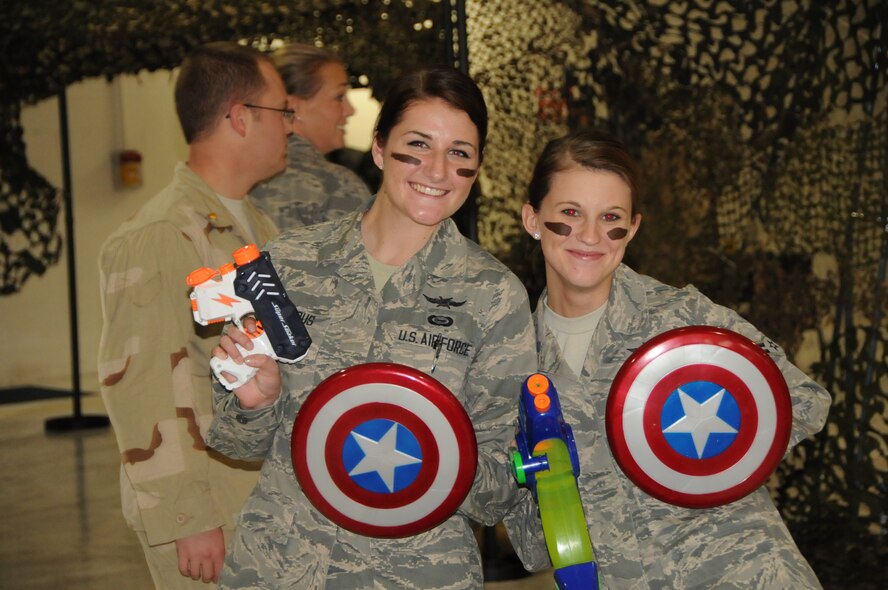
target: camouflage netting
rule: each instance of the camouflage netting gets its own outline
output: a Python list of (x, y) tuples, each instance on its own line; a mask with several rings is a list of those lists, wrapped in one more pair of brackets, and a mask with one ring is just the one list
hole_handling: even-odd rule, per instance
[[(542, 287), (541, 258), (519, 224), (519, 212), (533, 163), (546, 141), (579, 124), (603, 127), (623, 138), (644, 166), (643, 227), (629, 249), (629, 264), (670, 284), (694, 283), (717, 302), (733, 307), (782, 344), (802, 367), (829, 388), (835, 399), (825, 433), (799, 446), (769, 483), (797, 541), (827, 587), (876, 588), (886, 575), (888, 369), (885, 273), (888, 260), (888, 89), (886, 65), (888, 9), (883, 0), (792, 1), (652, 0), (467, 1), (470, 71), (483, 88), (491, 108), (491, 137), (480, 181), (479, 241), (521, 275), (533, 297)], [(100, 2), (0, 4), (0, 129), (5, 140), (0, 157), (0, 247), (4, 293), (15, 292), (30, 273), (39, 273), (59, 258), (57, 191), (26, 166), (18, 116), (20, 106), (51, 96), (78, 79), (174, 67), (196, 43), (221, 39), (248, 39), (262, 47), (284, 38), (323, 44), (343, 54), (357, 83), (368, 82), (379, 97), (393, 75), (419, 64), (443, 61), (452, 2), (408, 0), (204, 0), (133, 1), (126, 4)]]
[(629, 264), (670, 284), (694, 283), (715, 300), (738, 310), (786, 348), (798, 364), (831, 390), (834, 400), (826, 432), (797, 448), (769, 485), (798, 542), (827, 587), (875, 587), (886, 573), (888, 371), (885, 268), (888, 249), (888, 128), (886, 65), (888, 8), (879, 0), (833, 2), (589, 1), (535, 4), (534, 11), (511, 1), (470, 2), (469, 28), (471, 73), (485, 86), (495, 114), (489, 156), (482, 173), (480, 243), (508, 262), (523, 277), (533, 296), (543, 285), (541, 254), (521, 229), (518, 214), (533, 161), (547, 140), (576, 125), (605, 127), (627, 141), (644, 166), (643, 227), (629, 249)]
[(170, 0), (160, 3), (150, 0), (135, 0), (124, 5), (110, 1), (35, 3), (14, 0), (0, 4), (0, 136), (5, 140), (0, 148), (0, 295), (17, 293), (29, 276), (41, 274), (59, 259), (61, 247), (58, 218), (62, 205), (61, 193), (27, 165), (19, 117), (20, 107), (57, 95), (68, 85), (91, 77), (104, 77), (175, 68), (193, 47), (204, 42), (220, 40), (243, 40), (265, 50), (276, 41), (292, 40), (325, 46), (339, 53), (348, 64), (356, 86), (371, 83), (377, 98), (383, 95), (393, 77), (420, 64), (447, 62), (444, 16), (450, 5), (433, 0), (357, 0), (268, 2), (264, 0)]
[(47, 267), (57, 262), (60, 256), (61, 240), (56, 230), (56, 221), (60, 210), (57, 189), (27, 165), (19, 115), (19, 104), (0, 104), (0, 128), (3, 132), (2, 142), (6, 149), (0, 151), (0, 242), (0, 296), (18, 291), (31, 274), (42, 274)]

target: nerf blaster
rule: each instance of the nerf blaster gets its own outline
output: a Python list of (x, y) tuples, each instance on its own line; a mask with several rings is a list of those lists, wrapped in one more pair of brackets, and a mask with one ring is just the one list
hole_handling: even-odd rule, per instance
[(517, 450), (513, 454), (513, 470), (518, 483), (530, 489), (539, 507), (549, 556), (555, 569), (554, 574), (557, 586), (561, 590), (587, 589), (599, 590), (598, 571), (576, 480), (579, 473), (579, 459), (571, 428), (564, 422), (557, 392), (549, 379), (540, 373), (527, 378), (522, 386), (516, 442)]
[[(201, 325), (230, 321), (243, 330), (242, 319), (248, 315), (254, 315), (257, 321), (255, 334), (247, 334), (252, 338), (253, 350), (247, 351), (237, 345), (242, 355), (265, 354), (281, 362), (294, 363), (304, 357), (310, 347), (311, 339), (299, 316), (297, 309), (288, 297), (266, 251), (260, 253), (255, 244), (249, 244), (233, 252), (234, 264), (228, 263), (215, 270), (205, 267), (194, 270), (187, 276), (186, 283), (193, 288), (190, 296), (194, 320)], [(229, 390), (239, 387), (248, 381), (258, 370), (244, 364), (238, 365), (230, 358), (223, 360), (211, 357), (210, 364), (219, 381)], [(222, 370), (238, 377), (235, 382), (229, 383), (222, 375)]]

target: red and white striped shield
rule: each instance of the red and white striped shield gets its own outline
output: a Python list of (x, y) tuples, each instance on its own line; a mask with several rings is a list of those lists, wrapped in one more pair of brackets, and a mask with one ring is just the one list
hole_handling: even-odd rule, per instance
[(381, 537), (403, 537), (417, 534), (438, 525), (452, 515), (465, 498), (473, 482), (477, 463), (477, 448), (472, 424), (461, 404), (446, 387), (429, 375), (407, 366), (389, 363), (368, 363), (338, 372), (326, 379), (309, 395), (295, 419), (291, 442), (293, 466), (302, 490), (317, 509), (336, 524), (363, 535)]
[(632, 481), (648, 494), (668, 503), (693, 508), (711, 507), (732, 502), (750, 493), (765, 482), (780, 462), (787, 448), (792, 422), (791, 403), (786, 383), (780, 370), (766, 352), (750, 340), (732, 331), (706, 326), (693, 326), (671, 330), (652, 339), (634, 352), (622, 366), (612, 384), (606, 409), (606, 429), (611, 450), (621, 468)]

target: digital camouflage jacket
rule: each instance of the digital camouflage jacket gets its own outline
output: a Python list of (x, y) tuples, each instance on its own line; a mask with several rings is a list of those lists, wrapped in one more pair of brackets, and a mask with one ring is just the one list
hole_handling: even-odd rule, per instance
[[(563, 359), (557, 342), (543, 321), (542, 305), (538, 305), (535, 317), (541, 370), (551, 378), (559, 394), (565, 419), (571, 425), (580, 457), (579, 487), (589, 533), (602, 576), (602, 587), (610, 589), (795, 589), (820, 587), (808, 563), (803, 559), (764, 487), (733, 503), (709, 509), (690, 509), (667, 504), (646, 494), (624, 475), (613, 456), (607, 440), (605, 414), (607, 397), (616, 373), (632, 352), (656, 335), (671, 329), (691, 325), (717, 326), (736, 331), (763, 347), (778, 364), (787, 382), (792, 400), (793, 423), (790, 446), (819, 431), (824, 425), (830, 403), (830, 394), (789, 362), (781, 349), (736, 313), (711, 301), (691, 286), (678, 290), (621, 265), (616, 272), (607, 307), (593, 337), (580, 378), (576, 376)], [(538, 510), (532, 501), (525, 501), (505, 519), (507, 530), (526, 567), (535, 570), (550, 566)]]
[(347, 167), (328, 161), (307, 139), (294, 134), (289, 137), (288, 166), (282, 173), (254, 187), (251, 193), (252, 200), (268, 214), (282, 231), (335, 219), (356, 211), (365, 209), (371, 197), (369, 189), (359, 176)]
[[(282, 396), (273, 407), (252, 411), (241, 411), (233, 395), (216, 386), (216, 416), (209, 434), (209, 443), (223, 454), (242, 459), (265, 459), (259, 485), (246, 504), (232, 552), (228, 555), (220, 586), (232, 588), (402, 588), (451, 589), (482, 588), (480, 553), (468, 519), (491, 525), (499, 521), (518, 499), (506, 452), (517, 411), (517, 396), (524, 377), (536, 370), (532, 322), (525, 290), (513, 273), (460, 234), (451, 220), (442, 222), (426, 246), (393, 275), (380, 293), (375, 289), (360, 231), (360, 212), (342, 219), (285, 233), (270, 244), (269, 252), (291, 299), (298, 307), (313, 341), (308, 355), (296, 365), (282, 365), (284, 384)], [(325, 378), (342, 369), (367, 362), (398, 362), (432, 374), (460, 400), (474, 424), (480, 460), (473, 487), (457, 514), (427, 532), (401, 539), (368, 538), (336, 526), (315, 509), (303, 493), (293, 471), (290, 446), (294, 417), (308, 394)], [(448, 345), (438, 348), (437, 361), (435, 343), (443, 340)]]

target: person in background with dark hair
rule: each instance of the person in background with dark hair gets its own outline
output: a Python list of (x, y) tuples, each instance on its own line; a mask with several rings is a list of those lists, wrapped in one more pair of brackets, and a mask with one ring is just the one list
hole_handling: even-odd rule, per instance
[(272, 57), (287, 89), (291, 106), (295, 112), (289, 144), (288, 167), (283, 173), (257, 186), (251, 193), (253, 200), (284, 230), (331, 220), (365, 207), (369, 201), (370, 191), (358, 175), (346, 167), (327, 160), (325, 155), (344, 147), (345, 124), (354, 111), (346, 95), (349, 85), (348, 75), (342, 62), (337, 56), (327, 50), (303, 44), (293, 43), (276, 51)]
[[(700, 325), (715, 326), (738, 332), (761, 346), (777, 364), (788, 385), (792, 403), (791, 446), (818, 432), (824, 426), (830, 402), (830, 394), (789, 362), (781, 349), (735, 312), (712, 302), (693, 287), (675, 288), (634, 272), (621, 261), (641, 222), (636, 164), (624, 146), (610, 136), (594, 131), (577, 131), (548, 143), (537, 162), (529, 188), (529, 201), (522, 209), (525, 230), (540, 243), (545, 262), (547, 284), (535, 312), (540, 369), (551, 378), (559, 394), (565, 421), (572, 426), (580, 462), (579, 488), (588, 529), (602, 577), (602, 589), (782, 589), (820, 588), (815, 575), (797, 548), (764, 486), (736, 501), (712, 508), (684, 508), (660, 501), (638, 488), (619, 468), (606, 438), (606, 405), (611, 383), (631, 353), (659, 334), (675, 328)], [(538, 509), (532, 501), (525, 501), (504, 521), (518, 555), (530, 571), (550, 566)]]
[(224, 559), (225, 537), (232, 534), (236, 515), (256, 481), (259, 465), (233, 461), (207, 449), (205, 437), (212, 415), (209, 357), (222, 329), (202, 328), (194, 322), (185, 277), (199, 267), (217, 268), (231, 260), (232, 252), (250, 242), (263, 243), (277, 233), (275, 225), (245, 196), (254, 184), (279, 172), (286, 164), (286, 145), (292, 111), (288, 109), (286, 89), (271, 61), (256, 50), (231, 43), (213, 43), (198, 48), (183, 61), (175, 87), (176, 110), (189, 148), (188, 161), (177, 164), (172, 182), (112, 234), (103, 245), (99, 259), (103, 322), (98, 362), (101, 390), (121, 452), (121, 493), (125, 517), (142, 544), (156, 588), (204, 588), (217, 578)]
[[(481, 556), (469, 520), (493, 526), (513, 506), (518, 494), (504, 448), (512, 438), (516, 396), (525, 377), (536, 368), (530, 312), (526, 292), (515, 274), (460, 233), (450, 216), (465, 202), (482, 162), (487, 129), (487, 111), (481, 91), (470, 78), (453, 67), (422, 69), (401, 77), (393, 85), (381, 109), (372, 150), (375, 163), (383, 172), (382, 184), (370, 207), (337, 220), (283, 233), (267, 246), (287, 291), (305, 319), (313, 343), (306, 357), (297, 363), (277, 365), (268, 355), (241, 355), (233, 344), (252, 350), (247, 334), (230, 327), (214, 355), (259, 368), (253, 379), (231, 392), (216, 384), (216, 414), (207, 439), (214, 448), (236, 459), (266, 459), (260, 482), (243, 510), (235, 543), (227, 557), (220, 584), (227, 588), (482, 588)], [(341, 370), (368, 362), (397, 362), (431, 374), (461, 401), (472, 421), (478, 444), (478, 467), (472, 488), (457, 512), (436, 527), (413, 536), (394, 539), (366, 537), (335, 525), (310, 503), (295, 477), (291, 460), (291, 431), (294, 417), (307, 396), (324, 379)], [(444, 340), (456, 346), (434, 346)]]

